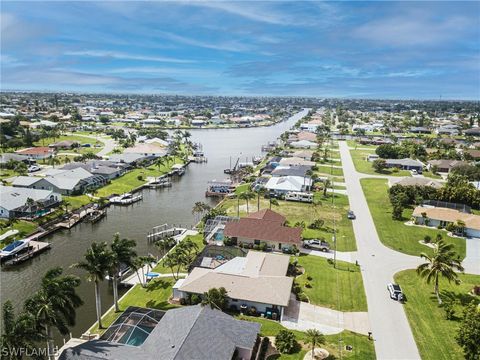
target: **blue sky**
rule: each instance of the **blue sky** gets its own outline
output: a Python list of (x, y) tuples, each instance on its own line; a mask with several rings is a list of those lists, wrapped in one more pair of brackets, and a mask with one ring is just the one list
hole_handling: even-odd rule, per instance
[(61, 90), (109, 92), (233, 95), (253, 95), (420, 99), (480, 99), (480, 2), (325, 2), (241, 1), (233, 2), (211, 1), (142, 2), (138, 1), (120, 2), (2, 1), (1, 12), (1, 89), (32, 90)]

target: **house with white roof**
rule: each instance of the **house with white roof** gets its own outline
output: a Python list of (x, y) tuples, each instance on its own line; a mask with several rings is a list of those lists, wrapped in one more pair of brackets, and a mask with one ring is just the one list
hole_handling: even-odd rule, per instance
[(21, 188), (9, 186), (0, 186), (0, 218), (4, 218), (8, 219), (13, 218), (20, 218), (24, 217), (29, 218), (33, 218), (41, 215), (49, 209), (57, 206), (61, 203), (62, 199), (61, 195), (51, 190), (41, 190), (26, 188)]
[(290, 176), (283, 176), (281, 177), (273, 177), (268, 180), (264, 187), (269, 190), (270, 194), (282, 196), (289, 192), (302, 192), (309, 191), (312, 185), (312, 181), (310, 177)]

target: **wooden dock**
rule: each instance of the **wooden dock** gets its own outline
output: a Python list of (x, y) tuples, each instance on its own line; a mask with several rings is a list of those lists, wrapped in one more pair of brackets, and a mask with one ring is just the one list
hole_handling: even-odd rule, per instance
[(28, 249), (15, 255), (11, 258), (5, 261), (3, 264), (5, 267), (12, 266), (22, 263), (51, 248), (50, 243), (30, 240)]

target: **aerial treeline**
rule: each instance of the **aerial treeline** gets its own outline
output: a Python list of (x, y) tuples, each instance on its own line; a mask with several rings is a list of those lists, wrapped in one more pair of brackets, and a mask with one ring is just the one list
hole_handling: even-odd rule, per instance
[(447, 183), (442, 187), (438, 189), (428, 186), (403, 186), (398, 184), (391, 187), (388, 191), (391, 204), (393, 209), (392, 214), (392, 218), (396, 220), (402, 220), (402, 214), (404, 209), (413, 205), (421, 205), (424, 200), (436, 200), (467, 205), (475, 209), (480, 209), (480, 192), (473, 184), (469, 182), (467, 176), (456, 174), (451, 174), (448, 179)]

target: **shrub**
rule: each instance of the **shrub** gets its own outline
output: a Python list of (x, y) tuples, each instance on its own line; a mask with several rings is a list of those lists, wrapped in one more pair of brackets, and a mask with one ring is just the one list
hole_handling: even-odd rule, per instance
[(267, 249), (267, 244), (264, 242), (263, 241), (260, 245), (260, 250), (265, 252)]
[(431, 236), (427, 235), (425, 235), (424, 238), (424, 242), (426, 243), (430, 243), (431, 241)]
[(450, 232), (454, 232), (456, 230), (456, 226), (452, 223), (449, 223), (445, 228), (446, 230)]
[(327, 261), (328, 264), (333, 265), (334, 264), (334, 260), (330, 258), (328, 258)]
[(260, 250), (260, 246), (258, 245), (254, 245), (253, 248), (253, 250), (258, 250), (256, 251)]
[(181, 298), (180, 301), (180, 305), (184, 306), (185, 304), (186, 306), (186, 299), (185, 298)]
[(304, 285), (306, 288), (312, 288), (312, 284), (311, 286), (310, 282), (307, 281)]
[(445, 318), (448, 320), (452, 320), (454, 318), (455, 314), (455, 310), (453, 305), (451, 302), (448, 302), (444, 303)]
[(295, 335), (292, 331), (286, 330), (282, 330), (276, 335), (275, 340), (275, 346), (278, 351), (283, 354), (289, 354), (293, 353), (295, 349), (298, 345)]
[(310, 281), (314, 279), (309, 275), (308, 277), (307, 275), (307, 280), (309, 280)]
[(302, 292), (298, 294), (297, 293), (296, 297), (298, 301), (304, 302), (308, 303), (309, 301), (308, 297)]
[(143, 181), (143, 176), (142, 175), (138, 175), (137, 178), (138, 179), (136, 180)]

